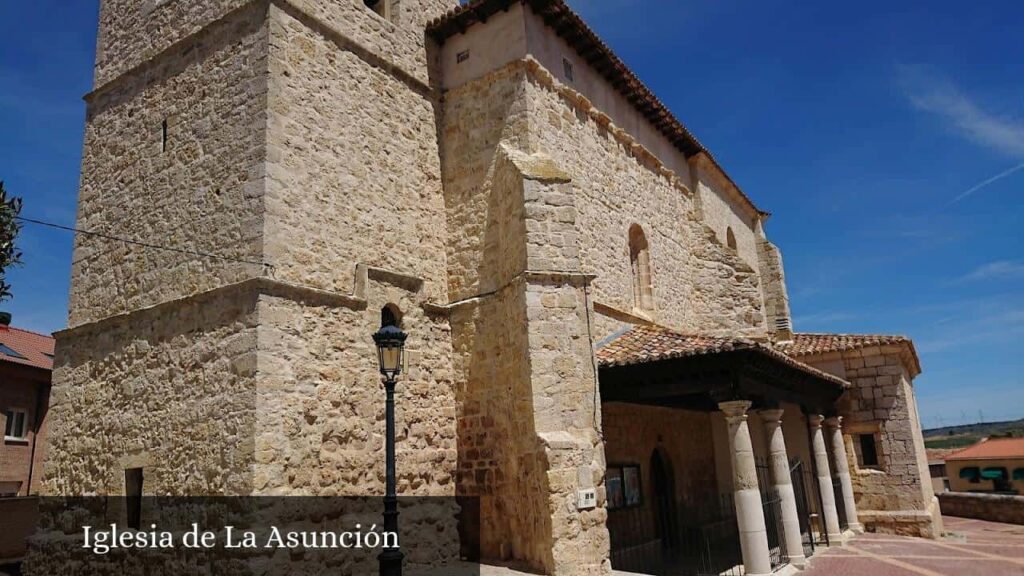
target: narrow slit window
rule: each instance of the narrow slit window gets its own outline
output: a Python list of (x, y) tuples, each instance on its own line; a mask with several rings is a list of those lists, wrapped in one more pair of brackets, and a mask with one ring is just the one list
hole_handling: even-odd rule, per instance
[(167, 150), (168, 144), (168, 119), (163, 119), (161, 127), (161, 151), (164, 152)]
[(572, 63), (567, 58), (563, 58), (563, 67), (565, 79), (570, 82), (574, 82), (574, 68)]
[(143, 490), (143, 468), (132, 468), (125, 470), (125, 486), (127, 519), (127, 526), (137, 530), (141, 529), (142, 496)]

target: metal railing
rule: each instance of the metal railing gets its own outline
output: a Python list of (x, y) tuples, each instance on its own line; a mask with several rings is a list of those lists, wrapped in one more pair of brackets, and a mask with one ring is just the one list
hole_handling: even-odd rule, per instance
[(829, 546), (828, 532), (824, 525), (823, 504), (817, 480), (813, 473), (812, 467), (808, 466), (797, 457), (790, 462), (790, 471), (796, 502), (805, 554), (809, 557), (813, 554), (817, 546)]
[(756, 466), (765, 520), (771, 565), (773, 571), (788, 563), (788, 557), (784, 552), (785, 547), (783, 522), (781, 508), (781, 499), (771, 477), (770, 463), (765, 459), (757, 459)]

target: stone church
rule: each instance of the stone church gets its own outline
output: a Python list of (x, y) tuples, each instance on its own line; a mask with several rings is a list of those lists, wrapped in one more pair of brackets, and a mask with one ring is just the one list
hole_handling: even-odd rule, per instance
[(93, 89), (88, 96), (77, 227), (178, 250), (159, 250), (90, 235), (76, 238), (68, 329), (58, 333), (45, 492), (56, 495), (125, 494), (128, 482), (153, 495), (364, 495), (384, 492), (383, 397), (372, 339), (386, 307), (410, 336), (398, 393), (398, 494), (476, 497), (480, 510), (462, 537), (475, 539), (482, 562), (520, 566), (546, 575), (601, 574), (613, 570), (665, 573), (669, 564), (690, 562), (689, 548), (731, 549), (748, 574), (767, 574), (786, 564), (803, 566), (816, 544), (838, 544), (846, 533), (864, 530), (935, 537), (942, 523), (929, 480), (912, 380), (922, 371), (911, 340), (898, 336), (797, 333), (791, 323), (781, 252), (765, 235), (768, 217), (696, 138), (562, 0), (216, 0), (102, 0)]

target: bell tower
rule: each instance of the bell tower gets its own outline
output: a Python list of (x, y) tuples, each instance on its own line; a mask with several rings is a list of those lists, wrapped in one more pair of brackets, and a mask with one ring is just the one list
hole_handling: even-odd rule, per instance
[[(384, 478), (375, 356), (369, 336), (379, 327), (379, 310), (388, 305), (400, 310), (411, 342), (400, 421), (426, 422), (412, 427), (406, 444), (416, 452), (398, 461), (418, 477), (402, 493), (451, 493), (455, 456), (438, 448), (457, 438), (448, 318), (430, 307), (448, 302), (444, 207), (436, 121), (437, 91), (432, 87), (424, 25), (458, 5), (448, 0), (102, 0), (93, 91), (88, 96), (77, 226), (138, 243), (85, 235), (76, 238), (68, 328), (58, 334), (51, 418), (53, 429), (45, 489), (50, 494), (125, 494), (129, 471), (142, 480), (141, 494), (309, 494), (381, 491)], [(429, 370), (417, 366), (430, 357)]]

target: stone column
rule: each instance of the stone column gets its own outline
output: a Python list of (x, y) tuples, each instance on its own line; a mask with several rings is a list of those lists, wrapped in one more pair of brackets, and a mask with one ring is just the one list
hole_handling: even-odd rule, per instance
[(733, 468), (734, 500), (741, 547), (746, 576), (767, 575), (771, 573), (771, 565), (764, 514), (757, 476), (757, 472), (751, 439), (747, 422), (747, 411), (752, 404), (748, 401), (732, 401), (719, 403), (719, 407), (726, 416)]
[(864, 527), (858, 520), (848, 462), (846, 448), (841, 426), (842, 417), (831, 417), (826, 420), (829, 435), (834, 457), (836, 470), (836, 476), (840, 481), (847, 521), (850, 529), (856, 533), (864, 533)]
[(830, 545), (839, 545), (842, 541), (842, 535), (840, 530), (833, 486), (830, 474), (830, 470), (826, 445), (823, 437), (822, 426), (824, 416), (815, 414), (808, 416), (811, 434), (812, 448), (822, 505), (822, 514)]
[(781, 425), (783, 410), (779, 409), (761, 410), (760, 415), (763, 420), (769, 447), (770, 463), (773, 486), (778, 492), (782, 517), (784, 544), (784, 551), (793, 567), (803, 568), (806, 564), (794, 491), (790, 471), (788, 455)]

